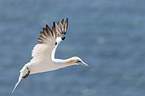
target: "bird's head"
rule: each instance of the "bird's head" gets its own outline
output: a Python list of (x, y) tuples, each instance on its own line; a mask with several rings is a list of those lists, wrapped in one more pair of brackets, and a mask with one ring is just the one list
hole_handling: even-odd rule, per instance
[(72, 65), (82, 65), (88, 67), (88, 65), (84, 62), (83, 62), (81, 58), (77, 57), (73, 57), (69, 59), (68, 58), (67, 64)]

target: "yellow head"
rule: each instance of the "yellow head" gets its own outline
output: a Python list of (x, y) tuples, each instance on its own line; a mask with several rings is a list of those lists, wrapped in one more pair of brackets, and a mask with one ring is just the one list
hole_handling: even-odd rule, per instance
[(66, 64), (70, 66), (73, 65), (82, 65), (87, 67), (89, 66), (78, 57), (71, 57), (71, 58), (67, 60)]

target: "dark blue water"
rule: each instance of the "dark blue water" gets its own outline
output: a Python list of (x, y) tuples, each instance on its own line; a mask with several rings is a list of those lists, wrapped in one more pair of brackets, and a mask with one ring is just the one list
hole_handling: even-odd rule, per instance
[(58, 48), (56, 55), (57, 58), (68, 58), (72, 56), (77, 56), (81, 57), (84, 61), (88, 63), (89, 67), (88, 68), (81, 66), (73, 66), (61, 69), (56, 71), (37, 74), (31, 75), (27, 78), (21, 82), (15, 91), (11, 96), (144, 96), (145, 92), (145, 5), (145, 0), (1, 0), (0, 3), (0, 70), (0, 96), (9, 96), (14, 86), (17, 81), (19, 75), (19, 71), (23, 66), (26, 63), (31, 59), (31, 51), (37, 42), (37, 40), (39, 33), (45, 25), (45, 24), (49, 24), (51, 26), (53, 21), (57, 21), (67, 17), (69, 18), (69, 26), (67, 35), (65, 41), (62, 42)]

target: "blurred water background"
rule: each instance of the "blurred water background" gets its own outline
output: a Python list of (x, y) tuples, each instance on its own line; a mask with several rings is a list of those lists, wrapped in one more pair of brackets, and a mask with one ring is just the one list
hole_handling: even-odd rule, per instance
[[(0, 96), (22, 96), (144, 96), (145, 92), (145, 5), (145, 0), (1, 0), (0, 3)], [(14, 86), (18, 79), (19, 71), (23, 66), (26, 63), (31, 59), (31, 51), (36, 43), (39, 33), (46, 24), (52, 26), (53, 21), (61, 20), (67, 17), (69, 18), (69, 23), (68, 32), (66, 38), (60, 45), (56, 53), (56, 58), (68, 58), (72, 56), (77, 56), (81, 57), (84, 61), (88, 63), (89, 67), (88, 68), (81, 66), (74, 66), (65, 68), (55, 71), (31, 75), (20, 83), (17, 88), (13, 94), (10, 94)]]

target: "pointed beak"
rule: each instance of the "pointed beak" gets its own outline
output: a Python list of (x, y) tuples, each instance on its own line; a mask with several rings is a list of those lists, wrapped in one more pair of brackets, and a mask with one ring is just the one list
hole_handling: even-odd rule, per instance
[(81, 61), (83, 62), (79, 62), (78, 65), (82, 65), (86, 67), (88, 67), (88, 66), (85, 62)]

